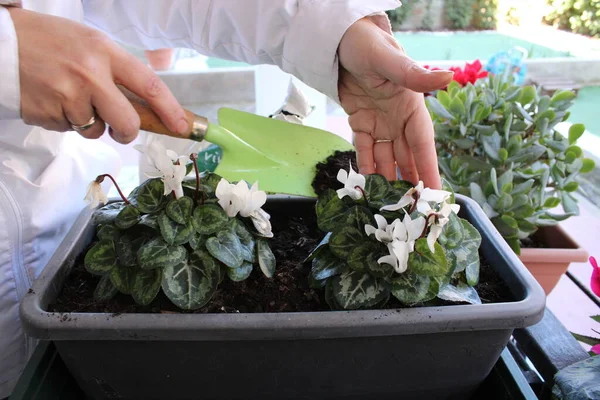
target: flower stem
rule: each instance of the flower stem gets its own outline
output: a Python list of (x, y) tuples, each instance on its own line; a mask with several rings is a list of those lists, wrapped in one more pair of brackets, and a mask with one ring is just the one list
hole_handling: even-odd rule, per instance
[(366, 193), (363, 188), (357, 185), (356, 187), (355, 185), (355, 189), (357, 189), (361, 192), (362, 192), (364, 200), (365, 200), (365, 206), (367, 206), (368, 208), (369, 202), (368, 204), (368, 199)]
[(427, 229), (429, 226), (429, 221), (431, 218), (431, 217), (437, 218), (438, 214), (436, 213), (432, 213), (427, 217), (425, 225), (423, 230), (419, 238), (423, 238), (425, 237), (427, 233)]
[(130, 203), (124, 195), (121, 190), (115, 179), (109, 174), (102, 174), (104, 175), (100, 175), (95, 179), (96, 183), (102, 183), (107, 176), (111, 181), (112, 181), (116, 188), (123, 201), (128, 205), (130, 205)]
[[(200, 192), (199, 190), (200, 180), (200, 176), (197, 164), (197, 155), (196, 153), (192, 153), (191, 155), (190, 153), (190, 159), (192, 160), (194, 167), (196, 178), (196, 186), (194, 198), (196, 202), (198, 201), (198, 197)], [(204, 204), (204, 193), (202, 193), (201, 203)]]
[(414, 201), (410, 208), (408, 212), (409, 215), (413, 213), (417, 208), (418, 202), (420, 198), (420, 195), (418, 191), (414, 191), (416, 192), (413, 194)]

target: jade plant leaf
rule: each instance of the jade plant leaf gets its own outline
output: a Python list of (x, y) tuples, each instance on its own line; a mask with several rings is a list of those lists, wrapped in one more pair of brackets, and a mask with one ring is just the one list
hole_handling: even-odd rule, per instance
[(274, 254), (270, 248), (267, 240), (260, 237), (257, 241), (257, 256), (260, 268), (264, 275), (268, 278), (272, 278), (274, 274), (276, 266), (276, 260)]
[(367, 196), (368, 201), (372, 201), (379, 200), (385, 198), (391, 189), (391, 185), (385, 177), (379, 174), (372, 174), (364, 176), (366, 181), (364, 190)]
[(189, 244), (192, 249), (192, 250), (196, 250), (200, 248), (205, 245), (205, 243), (208, 237), (204, 235), (198, 233), (194, 233), (191, 237), (189, 241)]
[(410, 272), (420, 275), (435, 277), (444, 277), (448, 272), (449, 267), (445, 255), (444, 250), (440, 244), (436, 243), (434, 247), (435, 253), (432, 253), (429, 249), (426, 238), (416, 240), (415, 245), (415, 251), (410, 253), (408, 263)]
[(427, 276), (414, 274), (405, 272), (392, 280), (392, 285), (391, 292), (394, 297), (404, 304), (411, 305), (428, 301), (436, 297), (439, 291), (439, 280)]
[(193, 216), (193, 225), (197, 233), (209, 235), (214, 233), (225, 227), (229, 220), (229, 218), (225, 212), (220, 206), (212, 204), (199, 205), (194, 211)]
[(252, 263), (256, 262), (255, 252), (256, 242), (252, 234), (245, 225), (244, 223), (237, 218), (231, 219), (233, 230), (240, 240), (242, 247), (242, 258), (246, 261)]
[(161, 287), (163, 273), (161, 269), (155, 269), (151, 270), (139, 270), (136, 274), (132, 287), (131, 294), (135, 302), (140, 305), (148, 305), (155, 299)]
[(244, 262), (241, 267), (237, 268), (227, 268), (227, 274), (230, 279), (235, 282), (239, 282), (247, 279), (250, 275), (253, 269), (253, 265), (248, 262)]
[(115, 225), (111, 223), (112, 224), (107, 224), (102, 226), (99, 230), (97, 234), (97, 235), (100, 240), (105, 239), (110, 240), (117, 241), (121, 234), (121, 232)]
[(182, 246), (171, 246), (162, 239), (157, 237), (144, 244), (138, 251), (137, 255), (139, 264), (142, 269), (148, 269), (161, 268), (183, 262), (187, 257), (187, 250)]
[(112, 299), (118, 292), (118, 290), (112, 283), (109, 274), (105, 274), (107, 275), (102, 276), (95, 289), (94, 293), (93, 298), (98, 301), (104, 301)]
[(473, 304), (482, 304), (481, 300), (477, 292), (473, 287), (461, 282), (456, 286), (451, 284), (447, 284), (441, 287), (437, 296), (439, 298), (448, 301), (461, 303), (462, 302)]
[(110, 277), (111, 281), (116, 288), (121, 292), (125, 294), (131, 294), (135, 278), (138, 268), (121, 266), (120, 265), (114, 267), (110, 272)]
[(110, 203), (94, 211), (92, 218), (93, 224), (97, 226), (102, 225), (113, 223), (115, 219), (120, 212), (125, 206), (125, 202), (118, 202)]
[(102, 275), (109, 273), (117, 264), (117, 260), (114, 243), (113, 241), (104, 239), (99, 241), (91, 248), (87, 252), (84, 259), (84, 266), (91, 274)]
[(328, 189), (319, 196), (316, 207), (317, 223), (320, 230), (324, 232), (332, 232), (344, 219), (344, 213), (349, 207), (338, 197), (336, 192), (330, 189)]
[(185, 310), (195, 310), (205, 305), (209, 301), (216, 289), (220, 278), (220, 265), (207, 251), (197, 250), (190, 255), (189, 259), (176, 264), (169, 264), (163, 271), (162, 288), (166, 296), (177, 306)]
[(242, 264), (243, 260), (242, 253), (242, 246), (240, 241), (236, 234), (228, 230), (217, 232), (217, 237), (211, 237), (207, 239), (205, 245), (210, 254), (215, 258), (230, 268), (239, 268)]
[(377, 246), (370, 241), (364, 241), (352, 249), (348, 256), (347, 261), (349, 267), (353, 270), (359, 272), (368, 272), (372, 270), (379, 270), (380, 267), (377, 261), (380, 256), (377, 252)]
[(190, 220), (192, 212), (193, 204), (193, 200), (189, 197), (184, 196), (178, 199), (171, 200), (167, 205), (165, 211), (169, 218), (178, 223), (184, 225)]
[(127, 199), (142, 212), (147, 214), (156, 212), (161, 210), (164, 206), (166, 198), (164, 195), (164, 185), (161, 179), (156, 178), (154, 179), (149, 179), (133, 190)]
[(351, 251), (360, 243), (365, 240), (365, 235), (363, 235), (362, 231), (353, 226), (342, 226), (333, 232), (329, 241), (329, 247), (332, 253), (341, 259), (346, 260)]
[(121, 210), (115, 219), (114, 223), (118, 229), (126, 229), (131, 227), (138, 223), (140, 219), (140, 214), (137, 208), (131, 205), (127, 205)]
[(348, 272), (331, 278), (333, 298), (344, 309), (361, 309), (368, 308), (380, 303), (389, 293), (380, 280), (369, 274), (353, 271)]
[(328, 248), (325, 248), (318, 257), (315, 258), (312, 262), (312, 266), (310, 274), (317, 281), (324, 280), (333, 276), (338, 275), (345, 271), (347, 268), (346, 264), (334, 255), (332, 253)]

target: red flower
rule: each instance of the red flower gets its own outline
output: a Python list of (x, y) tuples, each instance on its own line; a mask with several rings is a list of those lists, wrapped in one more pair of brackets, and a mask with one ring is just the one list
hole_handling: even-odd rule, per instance
[(589, 260), (593, 268), (590, 284), (591, 289), (596, 296), (600, 296), (600, 269), (594, 257), (589, 257)]
[[(464, 70), (459, 67), (450, 67), (449, 70), (453, 71), (454, 75), (453, 80), (460, 84), (461, 86), (465, 86), (469, 83), (474, 84), (479, 79), (484, 78), (488, 76), (488, 71), (482, 71), (482, 63), (478, 60), (476, 60), (472, 63), (466, 63)], [(433, 71), (441, 69), (433, 66), (433, 68), (428, 65), (424, 65), (424, 68)], [(446, 90), (447, 88), (442, 89)]]
[(591, 347), (591, 351), (597, 355), (600, 355), (600, 344), (596, 344), (598, 345), (595, 345)]

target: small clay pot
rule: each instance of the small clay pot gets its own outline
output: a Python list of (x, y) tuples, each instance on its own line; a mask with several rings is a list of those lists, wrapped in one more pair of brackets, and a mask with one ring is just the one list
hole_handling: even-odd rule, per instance
[(164, 49), (149, 50), (145, 50), (145, 55), (149, 62), (151, 68), (156, 71), (165, 71), (170, 69), (173, 63), (173, 59), (174, 49), (170, 48), (162, 48)]

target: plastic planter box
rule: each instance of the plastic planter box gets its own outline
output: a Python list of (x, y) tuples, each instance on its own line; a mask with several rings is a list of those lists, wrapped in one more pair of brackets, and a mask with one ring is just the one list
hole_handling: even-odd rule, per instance
[[(84, 210), (59, 249), (22, 303), (21, 316), (27, 333), (36, 338), (54, 341), (60, 355), (82, 389), (93, 399), (228, 399), (429, 399), (464, 399), (473, 393), (493, 368), (515, 328), (533, 325), (542, 318), (545, 305), (544, 292), (499, 234), (477, 204), (463, 196), (456, 196), (462, 213), (483, 235), (481, 252), (500, 274), (517, 301), (505, 303), (414, 308), (410, 309), (266, 314), (60, 314), (47, 312), (47, 306), (56, 298), (76, 258), (93, 238), (94, 228), (90, 223), (91, 211)], [(267, 201), (272, 209), (277, 207), (314, 209), (314, 200), (273, 196)]]

